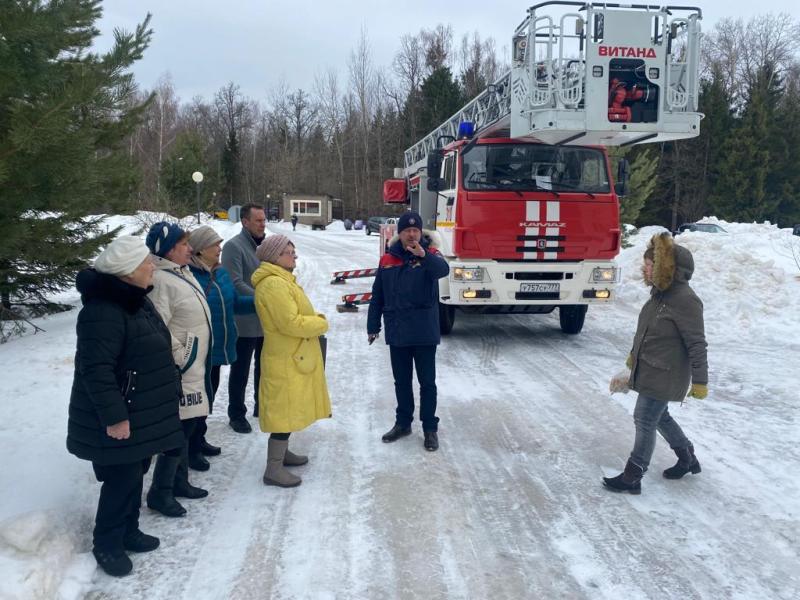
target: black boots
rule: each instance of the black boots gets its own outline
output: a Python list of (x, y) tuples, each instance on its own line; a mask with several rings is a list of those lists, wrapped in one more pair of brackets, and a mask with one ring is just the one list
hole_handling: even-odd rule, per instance
[(123, 546), (126, 551), (141, 553), (153, 551), (158, 548), (160, 544), (159, 538), (144, 533), (137, 528), (134, 531), (126, 533), (123, 539)]
[(240, 418), (234, 418), (229, 421), (230, 426), (235, 432), (243, 434), (252, 432), (252, 428), (246, 418), (242, 417)]
[(94, 548), (92, 552), (99, 566), (110, 576), (121, 577), (129, 574), (132, 570), (133, 565), (125, 551), (141, 553), (155, 550), (160, 545), (160, 539), (146, 534), (137, 528), (125, 534), (123, 538), (123, 549), (107, 550), (98, 548)]
[(641, 480), (645, 471), (641, 467), (628, 460), (623, 473), (613, 478), (603, 478), (603, 483), (607, 490), (617, 492), (625, 492), (636, 495), (641, 494)]
[(391, 430), (390, 430), (382, 436), (382, 441), (385, 443), (389, 443), (394, 442), (403, 437), (407, 436), (411, 434), (411, 427), (402, 427), (396, 423)]
[(690, 443), (687, 448), (677, 449), (673, 449), (678, 458), (678, 462), (673, 466), (663, 471), (663, 476), (668, 479), (679, 479), (688, 473), (697, 474), (701, 472), (701, 467), (694, 453), (693, 445)]
[(133, 565), (131, 561), (124, 551), (120, 550), (114, 551), (103, 550), (95, 548), (92, 552), (99, 566), (110, 576), (121, 577), (129, 574), (132, 570)]
[(199, 449), (200, 453), (204, 456), (217, 456), (221, 454), (221, 448), (217, 446), (211, 444), (203, 437), (200, 442)]
[(439, 447), (438, 436), (438, 432), (424, 432), (424, 448), (428, 451), (436, 451)]
[(184, 445), (180, 459), (176, 470), (173, 489), (175, 497), (181, 497), (191, 499), (196, 499), (205, 497), (209, 494), (207, 490), (194, 486), (189, 483), (189, 471), (188, 473), (189, 461), (188, 448)]
[(188, 466), (192, 469), (198, 471), (208, 471), (210, 467), (210, 463), (209, 462), (201, 451), (196, 451), (194, 452), (190, 452), (188, 456)]
[(148, 507), (168, 517), (179, 517), (185, 515), (186, 511), (184, 507), (175, 500), (174, 489), (176, 472), (181, 457), (159, 454), (154, 468), (152, 484), (146, 496), (146, 502)]

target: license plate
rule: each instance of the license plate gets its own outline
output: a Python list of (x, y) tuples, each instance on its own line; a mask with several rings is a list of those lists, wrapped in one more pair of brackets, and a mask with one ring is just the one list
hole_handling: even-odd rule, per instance
[(520, 283), (520, 292), (525, 293), (558, 293), (560, 290), (560, 283)]

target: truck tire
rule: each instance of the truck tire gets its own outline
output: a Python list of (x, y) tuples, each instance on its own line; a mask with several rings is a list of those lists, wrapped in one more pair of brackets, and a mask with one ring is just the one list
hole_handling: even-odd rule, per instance
[(588, 307), (587, 305), (567, 305), (559, 307), (559, 313), (560, 325), (563, 332), (567, 334), (576, 334), (580, 333), (583, 327)]
[(453, 328), (455, 319), (455, 307), (453, 306), (444, 304), (440, 302), (439, 307), (440, 333), (444, 335), (450, 334)]
[(365, 232), (367, 236), (370, 236), (370, 231), (369, 227), (365, 227)]

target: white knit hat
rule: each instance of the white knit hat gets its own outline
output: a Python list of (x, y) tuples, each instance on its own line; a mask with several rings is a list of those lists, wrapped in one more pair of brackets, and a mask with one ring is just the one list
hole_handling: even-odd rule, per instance
[(97, 257), (94, 264), (94, 268), (101, 273), (118, 276), (126, 276), (132, 274), (150, 254), (149, 249), (140, 238), (129, 235), (123, 235), (112, 241)]

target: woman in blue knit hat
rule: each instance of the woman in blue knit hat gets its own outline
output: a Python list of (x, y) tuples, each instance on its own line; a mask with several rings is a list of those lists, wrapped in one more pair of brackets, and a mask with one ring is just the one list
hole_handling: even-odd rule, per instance
[(155, 465), (152, 485), (147, 495), (147, 506), (169, 517), (183, 516), (187, 510), (174, 498), (181, 497), (193, 499), (208, 496), (208, 491), (191, 485), (188, 479), (188, 443), (200, 418), (208, 415), (211, 395), (210, 376), (210, 350), (212, 339), (211, 314), (202, 289), (188, 267), (192, 252), (187, 233), (176, 224), (161, 221), (153, 225), (145, 241), (152, 254), (155, 267), (151, 300), (170, 331), (173, 357), (181, 376), (182, 393), (179, 403), (179, 412), (186, 442), (179, 452), (160, 454)]

